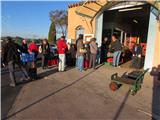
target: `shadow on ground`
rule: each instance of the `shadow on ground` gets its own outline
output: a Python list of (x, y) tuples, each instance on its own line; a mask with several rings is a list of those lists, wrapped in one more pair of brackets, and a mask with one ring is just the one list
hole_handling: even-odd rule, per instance
[[(54, 96), (54, 95), (59, 93), (60, 92), (61, 92), (71, 86), (72, 86), (82, 80), (84, 80), (82, 79), (86, 77), (95, 71), (94, 69), (93, 71), (92, 71), (88, 73), (82, 77), (78, 79), (63, 87), (58, 89), (55, 91), (54, 91), (51, 93), (33, 102), (22, 108), (18, 110), (13, 113), (12, 113), (6, 117), (3, 118), (3, 120), (8, 119), (25, 110), (31, 107), (32, 107), (37, 104), (47, 99), (52, 96)], [(41, 76), (42, 76), (46, 73), (42, 73)], [(53, 75), (53, 72), (52, 73)]]
[[(10, 82), (9, 73), (6, 69), (5, 71), (2, 71), (1, 74), (1, 118), (3, 119), (7, 117), (9, 111), (12, 107), (13, 104), (16, 99), (16, 98), (23, 87), (25, 85), (28, 83), (32, 82), (34, 81), (20, 81), (21, 76), (22, 78), (22, 73), (20, 71), (16, 70), (16, 75), (15, 73), (17, 81), (17, 86), (15, 87), (14, 88), (9, 86), (9, 80)], [(57, 69), (53, 68), (55, 69), (49, 69), (45, 71), (42, 73), (38, 74), (39, 78), (40, 79), (36, 79), (38, 80), (42, 79), (47, 76), (48, 76), (57, 72)]]

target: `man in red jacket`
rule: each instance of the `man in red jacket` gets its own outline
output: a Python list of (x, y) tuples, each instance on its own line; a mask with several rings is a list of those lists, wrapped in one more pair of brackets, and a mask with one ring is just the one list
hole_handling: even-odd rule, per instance
[(65, 56), (66, 57), (65, 53), (66, 55), (67, 45), (65, 41), (65, 37), (63, 36), (58, 40), (57, 45), (59, 57), (59, 66), (58, 70), (60, 71), (64, 71), (65, 69), (65, 58), (66, 60)]

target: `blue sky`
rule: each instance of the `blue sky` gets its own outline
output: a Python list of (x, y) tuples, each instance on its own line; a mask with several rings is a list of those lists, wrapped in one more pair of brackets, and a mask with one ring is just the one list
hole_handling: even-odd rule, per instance
[(44, 37), (43, 38), (48, 36), (49, 27), (50, 25), (49, 12), (52, 10), (57, 10), (55, 9), (63, 10), (67, 10), (68, 6), (68, 4), (75, 3), (74, 1), (32, 1), (19, 1), (15, 2), (11, 1), (3, 1), (2, 0), (1, 5), (2, 27), (2, 36), (21, 36), (27, 38), (33, 38), (33, 36), (42, 37)]

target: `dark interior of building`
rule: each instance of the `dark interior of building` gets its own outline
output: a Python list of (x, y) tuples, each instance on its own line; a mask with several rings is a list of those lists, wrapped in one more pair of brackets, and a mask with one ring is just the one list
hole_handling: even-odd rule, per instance
[[(105, 37), (109, 37), (107, 38), (111, 39), (111, 34), (115, 33), (116, 34), (120, 37), (121, 37), (121, 31), (123, 31), (123, 34), (126, 33), (128, 37), (129, 36), (133, 36), (140, 37), (140, 41), (142, 42), (146, 42), (147, 40), (147, 36), (149, 21), (150, 9), (150, 5), (146, 4), (147, 5), (143, 5), (134, 7), (124, 8), (125, 9), (109, 10), (105, 11), (103, 15), (104, 15), (103, 24), (103, 38)], [(124, 34), (122, 40), (124, 41)]]
[[(132, 7), (128, 7), (119, 9), (111, 10), (106, 10), (103, 15), (103, 29), (102, 38), (103, 40), (106, 36), (111, 42), (111, 38), (112, 34), (116, 34), (123, 45), (129, 48), (128, 53), (125, 53), (124, 59), (125, 57), (126, 61), (129, 61), (132, 57), (132, 50), (135, 43), (144, 43), (144, 45), (147, 41), (148, 30), (150, 13), (150, 5), (146, 4), (142, 5)], [(136, 42), (134, 42), (130, 39), (132, 38), (136, 38)], [(143, 56), (145, 59), (145, 51), (146, 47), (144, 49)], [(125, 45), (126, 41), (128, 41), (128, 46)], [(130, 47), (131, 45), (131, 49)]]

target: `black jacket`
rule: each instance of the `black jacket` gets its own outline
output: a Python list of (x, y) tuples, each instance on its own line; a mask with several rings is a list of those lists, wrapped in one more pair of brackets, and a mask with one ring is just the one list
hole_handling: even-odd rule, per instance
[(26, 44), (22, 44), (21, 48), (23, 53), (28, 53), (28, 45)]
[(133, 50), (133, 54), (137, 55), (141, 55), (142, 53), (142, 47), (139, 45), (135, 45), (137, 46), (134, 46)]
[(122, 46), (120, 42), (118, 41), (120, 40), (117, 40), (113, 42), (112, 41), (111, 46), (109, 50), (110, 52), (114, 51), (112, 52), (121, 51), (122, 50)]
[(43, 43), (41, 46), (42, 50), (42, 54), (50, 54), (50, 48), (49, 44), (44, 45)]
[(2, 46), (2, 61), (5, 65), (6, 64), (11, 61), (20, 62), (20, 52), (19, 54), (18, 50), (22, 50), (20, 46), (17, 44), (13, 42), (9, 42), (3, 45), (5, 46)]

